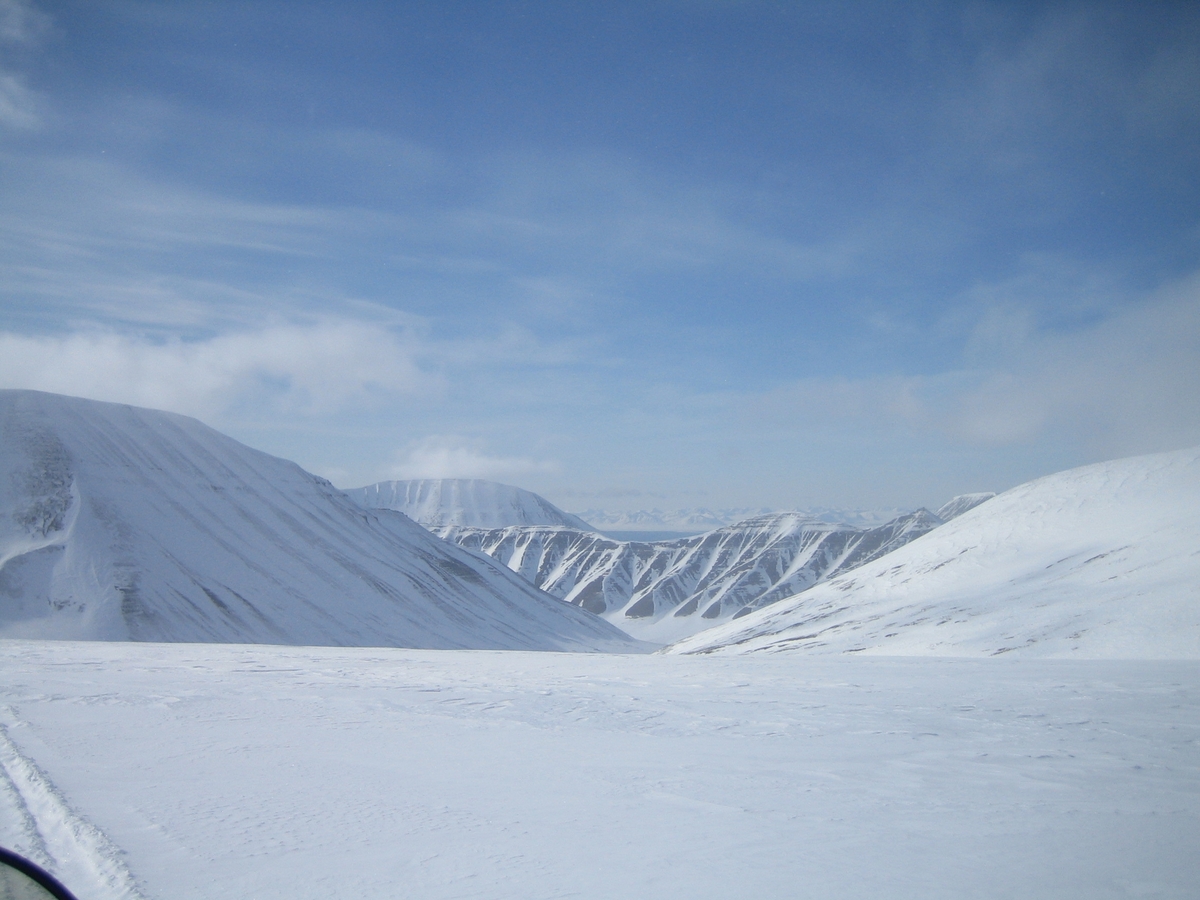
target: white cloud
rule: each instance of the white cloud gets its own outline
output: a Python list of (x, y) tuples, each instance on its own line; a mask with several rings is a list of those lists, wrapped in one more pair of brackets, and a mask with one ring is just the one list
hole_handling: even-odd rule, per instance
[(453, 436), (431, 436), (412, 444), (403, 452), (401, 460), (391, 471), (390, 477), (403, 480), (427, 478), (467, 478), (498, 479), (534, 474), (556, 473), (560, 467), (555, 462), (539, 461), (523, 457), (505, 457), (488, 455), (481, 444)]
[(0, 0), (0, 40), (16, 43), (30, 43), (45, 31), (50, 23), (49, 17), (23, 0)]
[(37, 111), (37, 101), (34, 93), (27, 88), (20, 77), (9, 73), (0, 72), (0, 126), (18, 130), (30, 130), (39, 127), (41, 119)]
[(1087, 458), (1101, 458), (1176, 448), (1200, 442), (1200, 277), (1198, 273), (1084, 327), (1055, 331), (1037, 327), (1037, 312), (1015, 306), (985, 310), (968, 342), (972, 366), (936, 375), (889, 375), (866, 378), (813, 378), (801, 380), (752, 400), (732, 399), (748, 422), (772, 418), (788, 430), (811, 434), (836, 432), (844, 437), (884, 436), (899, 429), (927, 438), (983, 447), (1048, 442), (1074, 446)]
[(418, 367), (415, 348), (405, 337), (383, 328), (345, 320), (325, 320), (306, 324), (280, 324), (193, 341), (159, 341), (108, 331), (83, 331), (61, 336), (32, 336), (0, 332), (0, 387), (33, 389), (146, 406), (211, 418), (236, 409), (314, 415), (371, 403), (380, 397), (428, 392), (439, 388), (439, 383)]
[(944, 414), (953, 431), (969, 440), (987, 443), (1030, 441), (1045, 435), (1068, 436), (1102, 456), (1178, 447), (1200, 441), (1200, 279), (1198, 275), (1163, 290), (1148, 301), (1126, 309), (1090, 327), (1063, 334), (1036, 332), (1019, 341), (1004, 337), (1011, 350), (1004, 364), (994, 366)]

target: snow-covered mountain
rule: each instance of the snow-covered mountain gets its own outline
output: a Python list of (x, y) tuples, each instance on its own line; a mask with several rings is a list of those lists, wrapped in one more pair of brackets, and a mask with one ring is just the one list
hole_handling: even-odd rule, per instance
[(558, 508), (537, 494), (512, 486), (479, 479), (426, 479), (422, 480), (388, 481), (346, 491), (353, 500), (366, 508), (395, 510), (403, 513), (416, 522), (428, 527), (455, 525), (490, 528), (520, 525), (563, 526), (589, 531), (593, 527), (582, 519)]
[(400, 514), (361, 509), (329, 483), (288, 462), (248, 448), (188, 417), (31, 391), (0, 391), (0, 636), (116, 640), (246, 642), (441, 648), (636, 649), (624, 634), (594, 616), (549, 597), (495, 563), (446, 544)]
[(848, 652), (899, 655), (998, 655), (1200, 659), (1200, 448), (1085, 466), (1035, 480), (990, 499), (888, 556), (740, 619), (677, 643), (670, 652)]
[(560, 527), (517, 527), (486, 529), (444, 525), (433, 532), (466, 548), (491, 556), (548, 593), (603, 617), (641, 639), (663, 642), (673, 641), (791, 595), (811, 585), (883, 555), (940, 524), (940, 520), (924, 509), (871, 529), (824, 523), (796, 513), (763, 515), (694, 537), (652, 543), (614, 540), (595, 533)]
[[(665, 511), (660, 509), (629, 511), (609, 511), (591, 508), (577, 514), (601, 532), (656, 532), (701, 533), (729, 525), (733, 525), (754, 517), (768, 515), (779, 511), (764, 507), (754, 507), (714, 509), (696, 508)], [(884, 524), (909, 512), (909, 510), (891, 509), (857, 510), (823, 507), (807, 507), (787, 512), (797, 513), (811, 519), (831, 524), (850, 524), (864, 529)]]

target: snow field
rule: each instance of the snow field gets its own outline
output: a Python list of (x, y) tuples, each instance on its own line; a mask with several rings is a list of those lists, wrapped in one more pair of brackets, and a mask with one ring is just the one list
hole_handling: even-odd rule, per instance
[[(28, 851), (40, 840), (48, 863), (66, 877), (106, 860), (124, 865), (130, 880), (90, 878), (87, 897), (204, 898), (676, 898), (789, 897), (1053, 898), (1195, 897), (1200, 861), (1200, 663), (1189, 661), (618, 656), (545, 653), (4, 641), (0, 643), (0, 716), (11, 751), (2, 755), (9, 786), (0, 807), (0, 842)], [(58, 841), (65, 824), (95, 829), (90, 841)], [(37, 769), (45, 783), (39, 792), (20, 773)]]

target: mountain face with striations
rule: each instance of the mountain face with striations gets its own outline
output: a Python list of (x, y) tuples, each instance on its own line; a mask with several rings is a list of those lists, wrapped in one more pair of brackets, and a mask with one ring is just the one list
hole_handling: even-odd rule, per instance
[(763, 607), (887, 553), (941, 524), (937, 517), (923, 509), (874, 528), (829, 524), (795, 512), (757, 516), (698, 536), (660, 542), (617, 541), (595, 533), (560, 527), (517, 526), (493, 529), (452, 526), (433, 527), (433, 532), (463, 547), (491, 556), (551, 595), (603, 617), (640, 639), (667, 643)]
[(593, 528), (583, 519), (561, 510), (537, 494), (512, 486), (479, 479), (424, 479), (420, 480), (387, 481), (347, 491), (347, 495), (364, 507), (374, 509), (389, 509), (403, 513), (414, 521), (427, 527), (462, 526), (493, 528), (516, 525), (563, 526), (589, 531)]
[(811, 588), (764, 609), (673, 645), (670, 652), (693, 653), (789, 652), (960, 656), (1007, 655), (1058, 657), (1200, 659), (1200, 448), (1089, 465), (1038, 479), (991, 498), (890, 555)]
[(255, 451), (188, 417), (37, 392), (0, 390), (0, 637), (500, 649), (637, 650), (637, 645), (608, 623), (542, 593), (501, 566), (442, 542), (403, 516), (384, 510), (364, 510), (326, 482), (292, 463)]

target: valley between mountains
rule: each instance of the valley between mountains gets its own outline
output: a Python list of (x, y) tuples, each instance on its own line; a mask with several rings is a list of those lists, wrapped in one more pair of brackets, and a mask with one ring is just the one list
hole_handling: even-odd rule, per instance
[(477, 480), (387, 482), (344, 492), (293, 464), (255, 451), (191, 419), (162, 412), (28, 391), (0, 393), (0, 502), (0, 636), (102, 640), (191, 641), (477, 649), (518, 649), (708, 653), (780, 652), (1200, 658), (1200, 448), (1119, 460), (1051, 475), (995, 496), (982, 492), (954, 498), (936, 510), (917, 509), (881, 523), (850, 524), (804, 511), (759, 514), (697, 534), (661, 541), (614, 539), (528, 490)]

